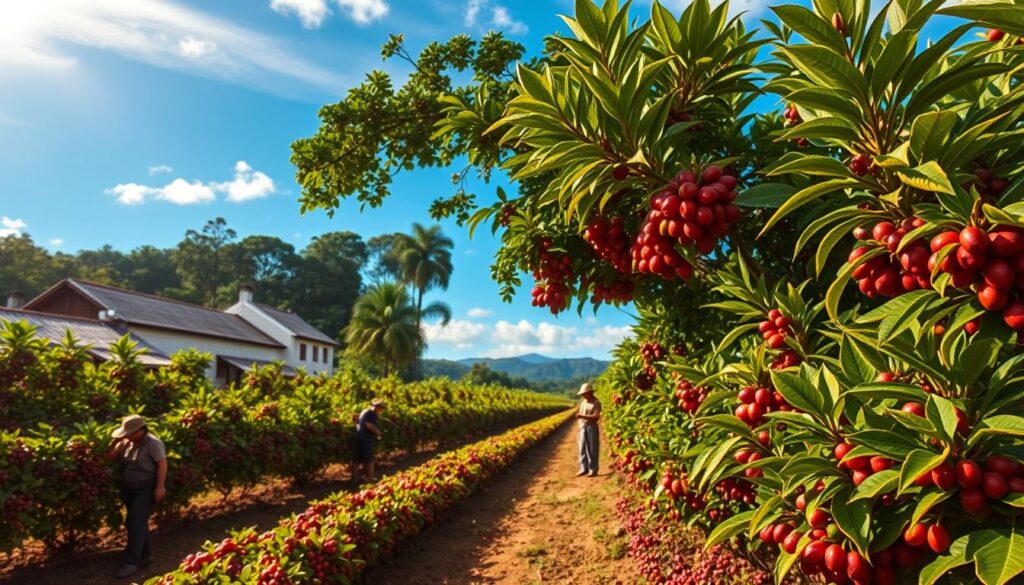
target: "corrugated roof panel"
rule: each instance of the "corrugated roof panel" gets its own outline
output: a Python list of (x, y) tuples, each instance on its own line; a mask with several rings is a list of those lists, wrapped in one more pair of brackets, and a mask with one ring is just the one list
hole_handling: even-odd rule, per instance
[(151, 295), (69, 279), (69, 283), (115, 312), (114, 318), (123, 320), (130, 324), (146, 325), (155, 327), (236, 340), (261, 345), (279, 347), (283, 346), (240, 317), (217, 310)]
[[(90, 352), (105, 360), (110, 358), (109, 347), (119, 340), (124, 335), (105, 322), (19, 310), (0, 308), (0, 321), (24, 321), (36, 328), (36, 335), (55, 344), (63, 343), (68, 329), (80, 345), (91, 346)], [(147, 365), (166, 365), (170, 363), (169, 358), (136, 336), (130, 335), (131, 339), (137, 343), (139, 347), (147, 350), (141, 361)]]

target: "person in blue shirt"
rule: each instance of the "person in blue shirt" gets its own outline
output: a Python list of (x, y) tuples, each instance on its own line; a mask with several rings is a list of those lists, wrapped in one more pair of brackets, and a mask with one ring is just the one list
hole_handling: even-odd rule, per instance
[(364, 409), (358, 417), (353, 445), (353, 453), (352, 478), (354, 484), (359, 485), (362, 481), (375, 482), (374, 455), (375, 442), (383, 435), (378, 424), (378, 415), (385, 407), (385, 402), (380, 399), (375, 399), (368, 408)]

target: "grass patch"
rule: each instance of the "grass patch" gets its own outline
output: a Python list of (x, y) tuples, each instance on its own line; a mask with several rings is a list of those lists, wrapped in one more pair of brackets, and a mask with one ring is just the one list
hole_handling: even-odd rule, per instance
[(547, 549), (542, 546), (529, 546), (524, 549), (517, 552), (517, 556), (529, 559), (537, 559), (547, 555), (548, 553)]

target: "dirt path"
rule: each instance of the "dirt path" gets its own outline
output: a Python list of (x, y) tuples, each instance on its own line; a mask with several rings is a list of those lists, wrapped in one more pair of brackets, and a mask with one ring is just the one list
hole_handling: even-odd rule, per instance
[[(154, 562), (132, 579), (138, 581), (173, 570), (187, 554), (197, 551), (208, 540), (220, 540), (230, 530), (254, 525), (262, 530), (274, 527), (281, 518), (305, 509), (309, 501), (319, 499), (337, 491), (352, 488), (346, 465), (332, 465), (316, 481), (297, 487), (283, 481), (266, 484), (243, 497), (234, 497), (223, 503), (218, 496), (208, 496), (198, 503), (199, 510), (185, 519), (161, 528), (154, 536)], [(122, 534), (105, 535), (96, 550), (55, 558), (43, 564), (30, 564), (16, 567), (0, 575), (0, 585), (127, 585), (131, 580), (114, 580), (111, 575), (118, 568), (123, 545)], [(469, 441), (460, 442), (378, 462), (378, 475), (388, 475), (423, 463), (441, 451), (456, 448)]]
[(626, 542), (613, 512), (617, 488), (602, 452), (602, 472), (597, 478), (577, 477), (576, 426), (568, 424), (523, 456), (482, 491), (463, 504), (448, 518), (421, 534), (385, 566), (367, 576), (364, 583), (378, 585), (461, 585), (494, 584), (524, 585), (546, 583), (584, 585), (633, 584), (635, 572), (626, 556)]

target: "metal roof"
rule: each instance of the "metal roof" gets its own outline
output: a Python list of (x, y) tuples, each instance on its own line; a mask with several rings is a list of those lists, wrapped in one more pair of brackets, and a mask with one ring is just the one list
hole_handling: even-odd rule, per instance
[(31, 307), (65, 284), (92, 300), (105, 309), (114, 311), (113, 320), (123, 321), (129, 324), (172, 330), (203, 336), (210, 336), (277, 348), (285, 347), (240, 317), (214, 309), (161, 297), (73, 279), (67, 279), (30, 302), (27, 306)]
[[(66, 316), (40, 313), (24, 310), (0, 308), (0, 321), (23, 321), (36, 328), (36, 335), (51, 342), (51, 344), (61, 344), (65, 339), (68, 330), (81, 346), (89, 346), (89, 353), (104, 361), (111, 359), (110, 346), (119, 341), (123, 334), (108, 324), (100, 321)], [(149, 366), (164, 366), (172, 363), (169, 358), (136, 336), (129, 334), (130, 338), (142, 349), (147, 350), (139, 359), (142, 364)]]
[[(248, 371), (257, 367), (264, 367), (270, 365), (275, 362), (254, 359), (228, 356), (217, 356), (219, 360), (223, 361), (236, 367), (244, 371)], [(286, 365), (282, 365), (282, 374), (288, 376), (294, 376), (297, 372), (293, 367)]]
[(293, 333), (296, 337), (330, 344), (335, 346), (339, 345), (336, 341), (305, 321), (298, 315), (292, 312), (280, 310), (271, 306), (257, 303), (256, 306), (262, 311)]

